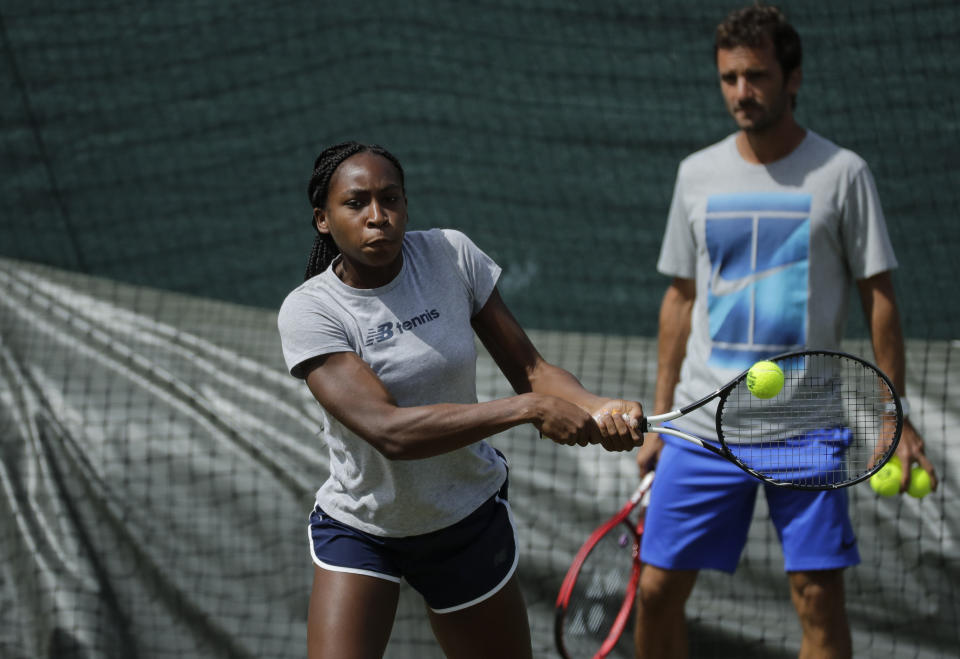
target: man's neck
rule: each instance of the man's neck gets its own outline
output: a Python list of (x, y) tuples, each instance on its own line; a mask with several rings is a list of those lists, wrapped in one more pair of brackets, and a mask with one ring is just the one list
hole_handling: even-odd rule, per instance
[(763, 131), (747, 131), (741, 130), (736, 137), (736, 143), (739, 154), (748, 162), (756, 164), (768, 164), (784, 158), (794, 151), (805, 138), (807, 131), (791, 118)]

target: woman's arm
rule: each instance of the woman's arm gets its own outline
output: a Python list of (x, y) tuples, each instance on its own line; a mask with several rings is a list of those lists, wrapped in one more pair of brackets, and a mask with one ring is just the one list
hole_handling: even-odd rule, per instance
[(570, 373), (544, 361), (504, 304), (496, 290), (472, 321), (475, 330), (519, 395), (481, 403), (467, 404), (446, 403), (401, 408), (374, 372), (359, 356), (351, 352), (332, 353), (307, 362), (303, 368), (307, 385), (320, 404), (344, 425), (390, 459), (418, 459), (453, 451), (518, 425), (530, 422), (545, 436), (560, 444), (601, 444), (609, 450), (628, 450), (641, 443), (641, 436), (620, 415), (625, 413), (635, 420), (643, 413), (638, 403), (602, 398), (587, 392)]
[(390, 459), (418, 459), (453, 451), (517, 425), (531, 422), (543, 433), (560, 443), (584, 445), (603, 441), (599, 430), (589, 415), (571, 403), (553, 396), (532, 393), (476, 404), (440, 404), (400, 408), (374, 372), (359, 356), (350, 351), (321, 356), (305, 364), (307, 386), (322, 406), (348, 428)]
[[(507, 307), (495, 288), (481, 310), (472, 320), (474, 330), (517, 394), (531, 392), (557, 397), (575, 404), (594, 418), (600, 428), (603, 446), (609, 450), (629, 450), (642, 443), (642, 437), (635, 429), (643, 412), (639, 403), (617, 399), (613, 400), (592, 394), (569, 372), (545, 361)], [(627, 414), (631, 421), (624, 420), (622, 414)], [(544, 433), (555, 439), (550, 433)]]

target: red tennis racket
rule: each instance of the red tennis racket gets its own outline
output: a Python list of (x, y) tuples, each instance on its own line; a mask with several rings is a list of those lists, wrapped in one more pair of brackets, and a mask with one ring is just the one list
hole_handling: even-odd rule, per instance
[(558, 653), (565, 659), (604, 658), (613, 650), (630, 620), (639, 582), (640, 566), (639, 548), (643, 531), (645, 511), (654, 474), (650, 472), (644, 478), (637, 489), (620, 511), (595, 530), (578, 551), (562, 582), (556, 604), (554, 633)]

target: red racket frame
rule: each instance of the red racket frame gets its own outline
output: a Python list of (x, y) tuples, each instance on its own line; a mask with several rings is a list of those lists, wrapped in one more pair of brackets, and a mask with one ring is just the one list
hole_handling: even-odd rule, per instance
[(635, 600), (639, 583), (641, 564), (639, 553), (644, 526), (644, 513), (639, 514), (636, 526), (630, 525), (629, 516), (638, 505), (645, 502), (644, 497), (648, 492), (653, 479), (653, 472), (649, 472), (621, 510), (593, 532), (577, 553), (562, 582), (556, 603), (555, 618), (555, 639), (558, 651), (563, 659), (576, 659), (569, 656), (564, 646), (562, 636), (563, 623), (575, 583), (589, 554), (605, 534), (622, 523), (633, 534), (632, 567), (623, 602), (606, 638), (593, 659), (603, 659), (611, 651), (618, 641), (629, 619)]

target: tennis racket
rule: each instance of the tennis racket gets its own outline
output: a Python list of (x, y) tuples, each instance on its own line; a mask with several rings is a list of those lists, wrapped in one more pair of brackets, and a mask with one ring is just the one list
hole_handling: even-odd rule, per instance
[[(771, 485), (810, 490), (827, 490), (845, 487), (867, 479), (892, 457), (900, 438), (903, 420), (901, 403), (889, 378), (872, 364), (846, 353), (820, 350), (785, 353), (771, 358), (784, 372), (784, 386), (776, 396), (768, 399), (757, 398), (747, 389), (747, 370), (713, 393), (678, 410), (641, 419), (639, 430), (675, 436), (700, 446), (730, 461), (753, 476)], [(676, 419), (708, 404), (716, 404), (717, 442), (707, 441), (672, 427), (659, 425)]]
[[(556, 604), (554, 633), (557, 650), (564, 659), (604, 658), (614, 649), (630, 618), (639, 582), (640, 568), (639, 548), (644, 524), (644, 514), (654, 473), (650, 471), (621, 510), (594, 531), (578, 551), (561, 585)], [(635, 522), (630, 515), (636, 510)]]

